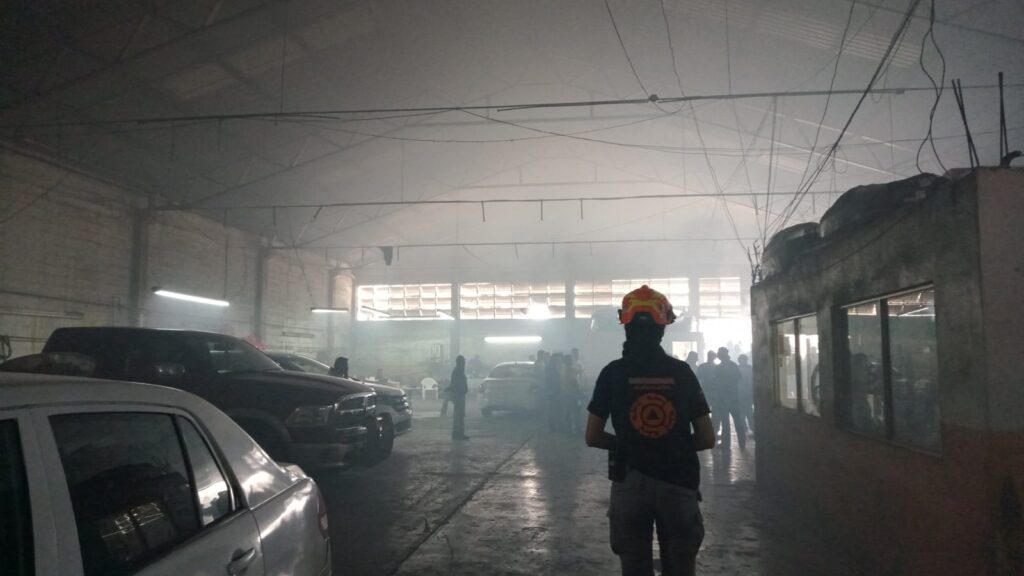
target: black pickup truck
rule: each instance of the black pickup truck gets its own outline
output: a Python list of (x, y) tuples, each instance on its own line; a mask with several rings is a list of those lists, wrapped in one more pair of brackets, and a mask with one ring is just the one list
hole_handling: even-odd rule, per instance
[(243, 340), (220, 334), (196, 331), (111, 327), (84, 327), (55, 329), (45, 345), (43, 354), (72, 353), (84, 355), (96, 362), (92, 377), (153, 383), (178, 388), (202, 397), (228, 414), (276, 460), (293, 462), (309, 470), (345, 463), (375, 463), (387, 455), (381, 453), (381, 423), (377, 415), (375, 391), (366, 385), (316, 375), (287, 372), (263, 353)]

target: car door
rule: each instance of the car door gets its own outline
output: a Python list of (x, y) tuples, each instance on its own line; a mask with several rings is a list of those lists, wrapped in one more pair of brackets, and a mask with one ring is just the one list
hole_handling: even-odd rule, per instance
[(169, 574), (210, 575), (239, 574), (263, 576), (264, 566), (258, 527), (250, 510), (246, 509), (239, 489), (208, 440), (188, 414), (172, 408), (151, 406), (91, 405), (87, 407), (63, 407), (36, 410), (36, 429), (49, 428), (49, 437), (40, 437), (40, 452), (48, 469), (63, 471), (63, 489), (54, 501), (54, 508), (63, 507), (74, 524), (67, 532), (75, 535), (61, 544), (77, 550), (83, 576), (118, 574), (164, 575)]

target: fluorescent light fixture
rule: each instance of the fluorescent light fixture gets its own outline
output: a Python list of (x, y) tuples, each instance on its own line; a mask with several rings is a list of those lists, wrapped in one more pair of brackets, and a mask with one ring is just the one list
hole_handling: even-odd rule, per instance
[(542, 336), (488, 336), (484, 339), (486, 343), (493, 344), (522, 344), (537, 343), (542, 341)]
[(153, 288), (153, 293), (159, 296), (196, 303), (223, 307), (227, 307), (231, 304), (228, 301), (192, 295), (165, 290), (158, 288)]
[(350, 311), (345, 308), (319, 307), (311, 307), (311, 312), (315, 314), (334, 314), (347, 313)]
[(310, 339), (315, 338), (315, 334), (305, 332), (281, 331), (282, 336), (296, 338), (303, 338)]

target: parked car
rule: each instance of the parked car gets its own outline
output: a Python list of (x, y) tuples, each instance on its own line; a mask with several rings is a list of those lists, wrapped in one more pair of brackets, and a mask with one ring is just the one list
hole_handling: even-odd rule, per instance
[(166, 385), (193, 393), (207, 400), (228, 414), (275, 459), (296, 463), (308, 470), (352, 462), (370, 464), (381, 460), (389, 451), (376, 410), (377, 395), (370, 387), (354, 382), (316, 375), (287, 372), (259, 350), (241, 339), (209, 332), (117, 327), (78, 327), (55, 329), (44, 346), (43, 355), (75, 353), (95, 359), (97, 368), (88, 376)]
[(495, 366), (481, 384), (482, 398), (481, 408), (484, 416), (489, 417), (496, 411), (535, 412), (540, 409), (542, 396), (541, 385), (535, 377), (535, 368), (533, 362), (504, 362)]
[(243, 574), (250, 576), (285, 574), (324, 576), (332, 573), (326, 506), (314, 481), (297, 466), (276, 464), (244, 431), (222, 412), (197, 396), (167, 387), (62, 376), (4, 373), (0, 374), (0, 551), (0, 574), (15, 576), (80, 574), (85, 576), (186, 574), (191, 575)]
[[(406, 392), (400, 388), (367, 381), (360, 381), (375, 391), (377, 395), (377, 413), (381, 418), (384, 439), (383, 443), (389, 447), (393, 438), (405, 434), (411, 430), (413, 412)], [(285, 352), (271, 352), (266, 354), (285, 370), (315, 374), (327, 375), (331, 368), (326, 364), (304, 355)]]

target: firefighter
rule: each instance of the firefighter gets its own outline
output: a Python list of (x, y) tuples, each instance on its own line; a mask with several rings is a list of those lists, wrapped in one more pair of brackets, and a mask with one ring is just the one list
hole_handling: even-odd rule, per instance
[[(622, 357), (609, 363), (599, 375), (588, 410), (586, 441), (588, 446), (609, 450), (609, 477), (612, 481), (609, 513), (611, 549), (619, 557), (623, 576), (653, 576), (652, 531), (657, 527), (663, 576), (694, 575), (696, 555), (705, 534), (699, 506), (700, 466), (696, 452), (714, 447), (715, 439), (708, 405), (697, 379), (688, 365), (667, 355), (660, 345), (666, 326), (676, 320), (671, 305), (665, 296), (645, 285), (624, 296), (619, 316), (626, 337)], [(604, 428), (610, 416), (615, 434), (608, 434)]]

